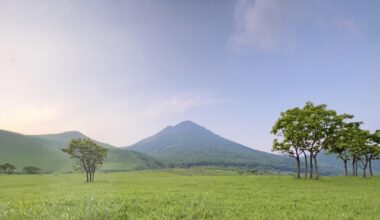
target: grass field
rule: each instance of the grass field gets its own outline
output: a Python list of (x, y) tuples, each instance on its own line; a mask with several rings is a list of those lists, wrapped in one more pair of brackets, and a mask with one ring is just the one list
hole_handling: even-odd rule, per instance
[(211, 170), (201, 169), (184, 170), (148, 171), (117, 173), (100, 173), (96, 175), (95, 183), (85, 184), (83, 174), (37, 175), (27, 175), (0, 176), (0, 219), (380, 219), (380, 177), (375, 177), (366, 179), (349, 177), (323, 177), (320, 181), (306, 180), (297, 180), (289, 176), (267, 176), (241, 175), (234, 171)]

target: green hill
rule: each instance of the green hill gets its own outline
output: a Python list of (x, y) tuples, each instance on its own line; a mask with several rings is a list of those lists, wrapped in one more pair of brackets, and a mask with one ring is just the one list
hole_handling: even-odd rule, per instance
[[(169, 126), (156, 134), (126, 148), (152, 156), (164, 161), (170, 166), (181, 167), (202, 166), (224, 166), (263, 170), (293, 172), (295, 168), (295, 164), (294, 159), (279, 155), (264, 152), (252, 149), (217, 135), (205, 128), (190, 121), (185, 121), (175, 126)], [(336, 175), (342, 173), (341, 162), (333, 155), (323, 155), (319, 164), (320, 171), (322, 175)]]
[[(182, 167), (205, 166), (230, 167), (271, 171), (294, 172), (294, 160), (290, 158), (260, 151), (250, 148), (224, 138), (190, 121), (186, 121), (174, 126), (169, 126), (156, 134), (141, 141), (127, 148), (117, 148), (111, 145), (94, 140), (96, 143), (109, 149), (108, 155), (101, 169), (105, 171), (131, 170), (148, 169), (155, 169), (162, 168), (166, 166)], [(21, 171), (23, 166), (35, 166), (41, 168), (43, 172), (65, 172), (72, 171), (73, 161), (69, 156), (60, 150), (67, 146), (70, 140), (80, 138), (87, 138), (87, 136), (77, 131), (71, 131), (57, 134), (37, 135), (25, 135), (4, 130), (0, 130), (0, 164), (8, 162), (16, 165), (17, 171)], [(335, 155), (326, 155), (322, 152), (318, 158), (319, 167), (322, 175), (339, 175), (343, 173), (342, 162), (337, 159)], [(380, 172), (380, 161), (375, 161), (373, 165), (375, 173)]]
[(287, 158), (280, 156), (255, 150), (242, 145), (219, 136), (208, 130), (190, 121), (185, 121), (175, 126), (169, 126), (156, 134), (137, 143), (129, 147), (129, 149), (141, 152), (165, 161), (169, 164), (186, 167), (189, 166), (208, 165), (213, 166), (231, 166), (253, 168), (268, 170), (289, 171), (293, 171), (294, 167), (294, 162)]
[(33, 137), (7, 131), (0, 130), (0, 163), (8, 162), (14, 164), (17, 168), (17, 170), (21, 170), (23, 166), (36, 166), (42, 169), (46, 172), (69, 170), (72, 166), (72, 161), (64, 153), (57, 149), (53, 147), (51, 141), (49, 141)]
[[(25, 135), (7, 131), (0, 130), (0, 163), (8, 162), (17, 166), (17, 172), (21, 170), (23, 166), (35, 166), (41, 168), (43, 172), (64, 172), (71, 171), (73, 166), (73, 160), (69, 158), (69, 156), (61, 151), (61, 149), (67, 146), (71, 139), (80, 138), (87, 138), (84, 134), (74, 131), (57, 134), (41, 135)], [(162, 163), (156, 159), (138, 152), (131, 151), (126, 149), (119, 149), (111, 145), (99, 142), (94, 140), (97, 143), (109, 149), (108, 155), (103, 166), (100, 168), (103, 170), (123, 170), (146, 169), (153, 169), (163, 167)]]
[[(82, 138), (80, 139), (88, 138), (87, 136), (78, 131), (67, 131), (69, 132), (65, 132), (57, 134), (36, 135), (31, 135), (31, 136), (51, 142), (51, 147), (53, 147), (61, 149), (67, 146), (70, 141), (70, 140), (75, 139)], [(93, 141), (102, 146), (109, 149), (114, 149), (117, 148), (113, 146), (108, 144), (97, 141), (92, 139)]]

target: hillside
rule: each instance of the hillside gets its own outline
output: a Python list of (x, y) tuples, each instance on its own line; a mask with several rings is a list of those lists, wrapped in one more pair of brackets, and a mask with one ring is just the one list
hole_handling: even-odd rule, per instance
[[(83, 134), (76, 131), (66, 132), (58, 134), (38, 135), (25, 135), (7, 131), (0, 130), (0, 163), (8, 162), (17, 166), (19, 172), (23, 166), (36, 166), (42, 169), (43, 172), (66, 172), (72, 170), (73, 162), (68, 155), (62, 152), (61, 149), (68, 145), (71, 139), (80, 138), (88, 138)], [(108, 155), (101, 169), (104, 170), (123, 170), (146, 169), (151, 168), (151, 169), (163, 167), (162, 163), (156, 159), (138, 152), (131, 151), (126, 149), (119, 149), (111, 145), (94, 140), (97, 143), (109, 149)]]
[(42, 169), (47, 172), (57, 171), (70, 170), (72, 166), (72, 162), (64, 153), (52, 146), (52, 142), (34, 137), (2, 130), (0, 130), (0, 163), (8, 162), (17, 166), (17, 170), (21, 170), (23, 166), (36, 166)]
[[(339, 171), (338, 174), (339, 175), (343, 174), (344, 170), (343, 163), (340, 159), (337, 159), (337, 155), (333, 154), (328, 154), (324, 152), (321, 152), (318, 156), (318, 163), (323, 165), (326, 166), (330, 167), (335, 170)], [(372, 162), (372, 166), (373, 170), (377, 175), (380, 174), (380, 160), (375, 160), (373, 161)], [(350, 161), (348, 163), (348, 172), (351, 173), (352, 171), (352, 167)], [(360, 167), (359, 170), (359, 175), (361, 175), (362, 171)]]
[[(51, 143), (50, 147), (55, 147), (61, 149), (68, 145), (68, 144), (72, 139), (76, 139), (81, 138), (81, 139), (88, 138), (87, 136), (78, 131), (67, 131), (69, 132), (65, 132), (56, 134), (36, 135), (32, 135), (30, 136), (52, 142)], [(111, 149), (113, 149), (117, 147), (115, 147), (111, 145), (97, 141), (92, 139), (94, 142), (106, 148)]]
[(209, 165), (224, 166), (230, 166), (254, 168), (268, 170), (292, 171), (294, 164), (290, 159), (280, 156), (255, 150), (224, 138), (217, 135), (203, 127), (196, 124), (190, 121), (185, 121), (175, 126), (169, 126), (156, 134), (137, 143), (127, 148), (129, 149), (141, 152), (165, 161), (169, 164), (177, 166)]
[[(255, 150), (222, 137), (205, 128), (190, 121), (185, 121), (175, 126), (169, 126), (156, 134), (140, 141), (126, 148), (152, 156), (164, 161), (170, 166), (185, 167), (205, 165), (216, 166), (227, 166), (263, 170), (286, 171), (294, 172), (294, 159), (278, 155)], [(322, 175), (339, 175), (343, 172), (341, 162), (333, 155), (320, 154), (319, 161), (319, 167)], [(373, 164), (376, 171), (380, 171), (378, 161)]]

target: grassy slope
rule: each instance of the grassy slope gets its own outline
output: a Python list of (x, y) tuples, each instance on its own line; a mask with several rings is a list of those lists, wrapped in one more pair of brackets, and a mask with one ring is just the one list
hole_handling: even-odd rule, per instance
[[(122, 170), (145, 169), (151, 169), (160, 168), (164, 165), (158, 160), (152, 157), (145, 155), (141, 153), (132, 151), (127, 149), (120, 149), (108, 144), (94, 140), (93, 141), (102, 146), (109, 149), (107, 157), (104, 164), (101, 168), (101, 170)], [(33, 136), (45, 140), (53, 142), (50, 146), (52, 146), (58, 149), (61, 149), (67, 146), (71, 139), (75, 139), (82, 138), (89, 138), (81, 133), (77, 131), (71, 131), (58, 134), (38, 135)]]
[(220, 171), (197, 169), (188, 170), (156, 171), (103, 174), (97, 174), (95, 184), (85, 184), (83, 175), (71, 174), (32, 176), (0, 176), (0, 219), (175, 219), (348, 219), (378, 219), (380, 212), (379, 204), (380, 200), (380, 177), (375, 177), (367, 179), (348, 177), (324, 177), (320, 181), (306, 180), (297, 180), (289, 176), (261, 176), (239, 175), (232, 171)]
[[(33, 135), (29, 136), (11, 132), (0, 130), (0, 163), (8, 162), (16, 165), (17, 171), (21, 171), (23, 166), (36, 166), (42, 169), (43, 172), (62, 172), (71, 171), (73, 166), (73, 160), (69, 158), (69, 156), (61, 151), (62, 148), (66, 147), (71, 139), (78, 138), (85, 138), (87, 137), (79, 132), (67, 132), (59, 134), (43, 135)], [(152, 169), (162, 167), (162, 164), (156, 159), (143, 154), (125, 149), (119, 149), (111, 145), (95, 141), (99, 144), (109, 149), (108, 155), (101, 169), (106, 170), (122, 170), (145, 169), (149, 168)]]
[[(34, 137), (42, 139), (51, 142), (51, 147), (54, 147), (58, 149), (61, 149), (67, 146), (70, 141), (70, 140), (75, 139), (81, 138), (82, 139), (89, 138), (80, 132), (76, 131), (68, 131), (70, 132), (66, 132), (57, 134), (37, 135), (32, 135), (32, 137)], [(94, 140), (92, 140), (96, 143), (106, 148), (111, 149), (113, 149), (117, 147), (115, 147), (111, 145)]]
[(50, 141), (48, 141), (28, 136), (16, 133), (5, 131), (0, 130), (0, 163), (8, 162), (14, 164), (19, 172), (23, 166), (36, 166), (42, 168), (45, 172), (52, 171), (58, 171), (70, 169), (72, 161), (62, 152), (50, 147)]

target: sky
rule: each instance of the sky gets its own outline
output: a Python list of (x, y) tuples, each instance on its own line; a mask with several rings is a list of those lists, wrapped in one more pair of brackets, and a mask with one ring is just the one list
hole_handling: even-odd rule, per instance
[(127, 146), (155, 133), (169, 125), (174, 125), (185, 120), (191, 120), (222, 136), (253, 148), (269, 152), (274, 136), (270, 134), (271, 128), (281, 112), (309, 101), (319, 104), (323, 103), (341, 113), (355, 114), (355, 120), (364, 122), (364, 128), (371, 130), (380, 129), (380, 12), (380, 1), (374, 0), (194, 0), (190, 1), (180, 0), (57, 0), (0, 0), (0, 129), (29, 134), (42, 134), (78, 130), (92, 138), (118, 146)]

